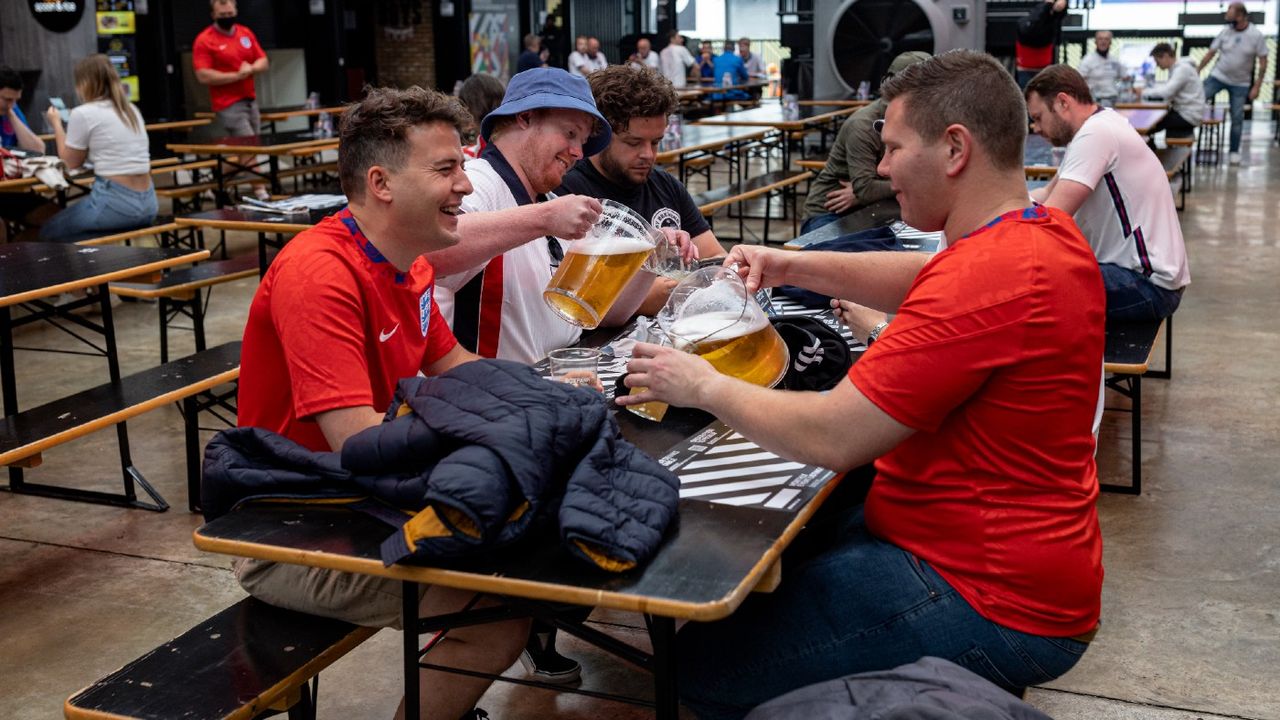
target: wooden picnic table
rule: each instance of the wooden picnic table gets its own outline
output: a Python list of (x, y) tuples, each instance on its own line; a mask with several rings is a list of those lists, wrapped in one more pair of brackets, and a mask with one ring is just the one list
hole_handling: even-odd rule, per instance
[(254, 232), (258, 234), (259, 276), (264, 275), (269, 264), (269, 250), (282, 248), (289, 238), (314, 226), (320, 219), (342, 208), (335, 207), (321, 211), (311, 211), (305, 217), (249, 210), (241, 207), (225, 207), (178, 217), (174, 221), (180, 226), (206, 230)]
[(1126, 118), (1140, 135), (1148, 135), (1151, 131), (1168, 113), (1168, 106), (1163, 107), (1150, 107), (1119, 109), (1115, 110)]
[[(834, 472), (799, 463), (789, 463), (763, 450), (705, 413), (674, 408), (660, 424), (614, 410), (623, 436), (676, 473), (682, 482), (678, 516), (655, 556), (642, 566), (623, 573), (601, 572), (573, 558), (555, 543), (527, 542), (461, 561), (383, 565), (379, 545), (396, 529), (349, 506), (329, 503), (246, 503), (194, 531), (195, 546), (206, 551), (396, 579), (404, 582), (403, 627), (419, 631), (405, 631), (402, 647), (407, 717), (417, 714), (419, 655), (418, 634), (458, 621), (458, 616), (418, 619), (418, 583), (473, 590), (498, 596), (521, 616), (536, 615), (568, 605), (643, 613), (654, 651), (614, 643), (609, 647), (654, 672), (654, 701), (614, 696), (609, 698), (654, 707), (658, 719), (674, 720), (679, 714), (675, 684), (676, 664), (673, 648), (676, 619), (708, 621), (730, 616), (753, 590), (770, 591), (781, 581), (781, 554), (838, 484)], [(747, 490), (741, 481), (761, 474), (770, 477)], [(804, 490), (784, 479), (804, 479)], [(698, 458), (715, 457), (703, 468)], [(479, 622), (486, 611), (480, 609), (474, 617)]]
[[(116, 246), (86, 247), (73, 244), (41, 242), (20, 242), (0, 246), (0, 387), (3, 393), (3, 410), (6, 418), (19, 413), (13, 331), (15, 327), (56, 318), (102, 336), (104, 348), (75, 334), (79, 340), (107, 359), (110, 381), (119, 382), (121, 377), (108, 284), (113, 281), (158, 274), (165, 269), (206, 259), (209, 255), (208, 250)], [(47, 300), (63, 293), (85, 290), (96, 287), (98, 296), (73, 302), (70, 306), (57, 306)], [(22, 466), (9, 466), (9, 489), (15, 492), (38, 491), (38, 487), (25, 488)], [(121, 422), (117, 427), (122, 466), (130, 466), (127, 430)], [(101, 309), (101, 319), (97, 323), (71, 313), (73, 309), (95, 303)], [(55, 487), (58, 497), (83, 498), (102, 497), (102, 493)], [(13, 310), (20, 307), (26, 311), (16, 318)]]
[[(791, 119), (786, 117), (783, 106), (779, 103), (769, 103), (756, 108), (721, 114), (698, 120), (697, 125), (726, 125), (773, 128), (783, 133), (800, 132), (817, 129), (822, 130), (824, 135), (829, 131), (835, 131), (843, 120), (856, 111), (856, 107), (842, 107), (823, 112), (812, 106), (800, 107), (799, 118)], [(783, 140), (783, 165), (784, 169), (790, 167), (790, 143)]]
[[(318, 136), (310, 130), (299, 130), (252, 136), (195, 138), (190, 142), (168, 144), (168, 149), (175, 153), (218, 158), (222, 161), (214, 169), (214, 177), (218, 192), (218, 203), (223, 203), (227, 172), (222, 165), (230, 166), (235, 173), (243, 172), (261, 178), (269, 183), (273, 194), (281, 194), (279, 160), (281, 156), (289, 156), (295, 150), (306, 148), (319, 150), (337, 146), (333, 136)], [(267, 168), (264, 172), (257, 160), (243, 163), (231, 159), (247, 156), (267, 155)]]
[[(658, 164), (678, 163), (678, 178), (684, 183), (686, 162), (695, 157), (704, 155), (713, 156), (731, 145), (736, 148), (764, 140), (768, 130), (745, 127), (719, 126), (706, 126), (687, 124), (683, 126), (678, 143), (664, 143), (660, 148), (656, 158)], [(731, 164), (736, 166), (736, 159), (732, 156), (727, 158)]]

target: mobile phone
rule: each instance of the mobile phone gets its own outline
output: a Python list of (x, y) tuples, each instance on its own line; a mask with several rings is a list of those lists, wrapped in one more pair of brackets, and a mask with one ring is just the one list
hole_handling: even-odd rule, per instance
[(69, 123), (70, 112), (63, 101), (60, 97), (50, 97), (49, 101), (51, 105), (58, 110), (64, 124)]

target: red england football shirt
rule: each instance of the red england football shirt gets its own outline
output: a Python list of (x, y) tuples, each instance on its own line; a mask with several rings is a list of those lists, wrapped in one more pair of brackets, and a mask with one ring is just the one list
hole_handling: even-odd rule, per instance
[(345, 209), (292, 239), (274, 260), (252, 301), (243, 340), (238, 410), (238, 424), (271, 430), (318, 452), (330, 449), (314, 417), (318, 412), (369, 405), (379, 412), (388, 410), (398, 379), (413, 376), (448, 353), (457, 343), (433, 302), (434, 268), (423, 258), (418, 258), (406, 273), (398, 272), (362, 234), (349, 210)]
[[(242, 62), (252, 63), (265, 55), (253, 32), (242, 24), (235, 24), (231, 35), (223, 33), (213, 24), (203, 30), (194, 41), (192, 51), (192, 62), (195, 69), (209, 69), (231, 73), (238, 71)], [(226, 84), (209, 86), (212, 110), (218, 112), (243, 99), (256, 99), (254, 77), (250, 75), (242, 80)]]
[(1098, 623), (1102, 577), (1101, 542), (1095, 506), (1098, 489), (1091, 427), (1098, 400), (1104, 340), (1105, 299), (1098, 262), (1068, 214), (1039, 206), (1007, 214), (953, 244), (922, 269), (891, 325), (849, 373), (854, 384), (874, 405), (917, 432), (876, 462), (878, 474), (865, 505), (869, 531), (930, 563), (982, 616), (1017, 631), (1064, 638), (1089, 631)]

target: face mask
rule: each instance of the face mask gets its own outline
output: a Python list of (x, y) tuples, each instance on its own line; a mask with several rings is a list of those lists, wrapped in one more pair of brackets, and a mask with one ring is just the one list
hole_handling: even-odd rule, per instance
[(224, 31), (230, 31), (236, 23), (236, 19), (235, 15), (230, 17), (220, 17), (215, 19), (215, 24)]
[(1108, 56), (1109, 50), (1109, 48), (1107, 51), (1099, 50), (1097, 50), (1097, 52), (1101, 57), (1105, 58)]

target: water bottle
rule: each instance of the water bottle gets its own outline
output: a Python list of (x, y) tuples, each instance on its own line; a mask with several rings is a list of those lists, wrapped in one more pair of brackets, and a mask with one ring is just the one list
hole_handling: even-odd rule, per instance
[(734, 84), (733, 80), (733, 76), (731, 72), (725, 72), (722, 77), (721, 83), (721, 87), (729, 87)]
[(798, 96), (792, 93), (789, 93), (783, 96), (784, 119), (790, 121), (798, 120), (800, 115)]
[(664, 132), (663, 143), (665, 148), (669, 149), (673, 149), (679, 146), (682, 136), (682, 116), (677, 112), (669, 115), (667, 126)]
[(319, 133), (320, 137), (327, 138), (332, 137), (334, 133), (334, 128), (332, 116), (327, 112), (322, 112), (319, 116)]
[(869, 81), (864, 80), (860, 82), (857, 91), (857, 98), (860, 100), (867, 100), (869, 97), (869, 90), (870, 86)]
[[(318, 92), (312, 91), (309, 94), (304, 104), (305, 109), (315, 109), (319, 108), (319, 96)], [(313, 127), (312, 128), (313, 133), (319, 135), (321, 129), (319, 120), (317, 117), (312, 123)]]

